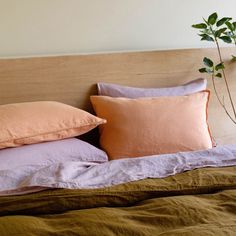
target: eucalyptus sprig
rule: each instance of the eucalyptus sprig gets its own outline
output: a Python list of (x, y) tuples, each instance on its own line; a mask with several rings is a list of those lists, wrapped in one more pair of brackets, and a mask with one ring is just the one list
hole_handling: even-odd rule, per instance
[(218, 16), (217, 13), (213, 13), (208, 17), (208, 21), (204, 18), (203, 17), (204, 22), (199, 24), (192, 25), (193, 28), (200, 29), (200, 33), (199, 36), (200, 36), (202, 41), (206, 41), (215, 42), (219, 40), (219, 39), (227, 43), (232, 43), (232, 39), (227, 31), (228, 29), (226, 24), (233, 19), (229, 17), (225, 17), (223, 18), (218, 20)]
[[(235, 46), (236, 46), (236, 22), (231, 22), (229, 21), (225, 23), (228, 29), (229, 30), (225, 32), (226, 35), (231, 38), (231, 39)], [(236, 61), (236, 56), (232, 55), (232, 61)]]
[[(219, 19), (217, 13), (213, 13), (207, 19), (203, 18), (203, 22), (201, 23), (192, 25), (193, 28), (199, 29), (200, 33), (198, 34), (201, 38), (201, 41), (215, 42), (218, 51), (219, 59), (219, 63), (215, 63), (209, 58), (206, 57), (202, 60), (205, 66), (198, 71), (202, 73), (207, 73), (211, 75), (215, 92), (218, 99), (221, 105), (224, 109), (226, 113), (232, 121), (236, 124), (236, 111), (229, 87), (228, 81), (226, 76), (224, 63), (222, 57), (220, 48), (219, 41), (223, 41), (225, 43), (231, 44), (233, 43), (236, 47), (236, 22), (233, 22), (231, 17), (224, 17)], [(232, 109), (233, 108), (234, 118), (230, 113), (226, 107), (224, 101), (224, 97), (220, 100), (215, 84), (215, 77), (223, 78), (226, 86)], [(236, 61), (236, 56), (232, 56), (232, 61)]]
[(231, 120), (232, 122), (236, 124), (236, 122), (234, 118), (231, 115), (226, 106), (224, 102), (224, 97), (221, 99), (217, 91), (215, 82), (215, 78), (222, 78), (222, 73), (225, 68), (224, 63), (220, 63), (216, 65), (214, 63), (212, 60), (206, 57), (203, 60), (205, 67), (199, 69), (199, 72), (202, 73), (206, 73), (210, 75), (211, 75), (212, 80), (213, 84), (213, 87), (217, 98), (220, 104), (223, 108), (228, 116)]
[(221, 70), (225, 69), (224, 63), (220, 63), (216, 65), (214, 63), (212, 60), (206, 57), (203, 60), (203, 62), (205, 66), (206, 67), (204, 67), (200, 69), (199, 70), (200, 73), (207, 73), (215, 77), (222, 78), (222, 73), (219, 71), (223, 71)]

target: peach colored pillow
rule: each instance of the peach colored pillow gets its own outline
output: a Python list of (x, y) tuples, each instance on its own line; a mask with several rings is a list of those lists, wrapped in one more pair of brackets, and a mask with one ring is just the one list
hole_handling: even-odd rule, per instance
[(131, 99), (125, 98), (114, 98), (103, 96), (91, 96), (92, 103), (97, 115), (107, 120), (108, 123), (100, 126), (100, 142), (101, 146), (108, 154), (110, 159), (116, 159), (130, 157), (136, 157), (157, 154), (173, 153), (183, 151), (191, 151), (212, 148), (212, 141), (207, 122), (207, 109), (209, 97), (209, 91), (205, 91), (186, 96), (168, 97)]
[(0, 108), (0, 149), (10, 147), (14, 147), (29, 144), (62, 139), (80, 135), (96, 127), (97, 125), (105, 123), (105, 120), (92, 115), (84, 111), (68, 105), (56, 102), (42, 101), (40, 102), (34, 102), (13, 104), (1, 105)]

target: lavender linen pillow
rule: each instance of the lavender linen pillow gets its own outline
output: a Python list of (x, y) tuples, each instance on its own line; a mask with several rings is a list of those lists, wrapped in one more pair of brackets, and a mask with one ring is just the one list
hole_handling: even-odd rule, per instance
[(23, 165), (35, 165), (46, 166), (55, 163), (63, 162), (68, 161), (76, 161), (93, 162), (102, 163), (108, 161), (108, 158), (105, 152), (85, 142), (75, 138), (67, 139), (36, 144), (22, 146), (14, 148), (9, 148), (0, 150), (0, 170), (9, 169), (13, 169)]
[(147, 97), (173, 96), (180, 96), (187, 95), (206, 90), (207, 84), (207, 80), (205, 79), (196, 79), (180, 86), (173, 87), (159, 88), (140, 88), (124, 86), (108, 83), (99, 83), (97, 84), (98, 90), (98, 94), (103, 96), (118, 97), (134, 98)]

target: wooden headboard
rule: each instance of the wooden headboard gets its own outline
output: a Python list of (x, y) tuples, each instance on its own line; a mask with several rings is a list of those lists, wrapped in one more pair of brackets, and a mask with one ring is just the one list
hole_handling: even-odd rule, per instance
[[(190, 49), (186, 50), (155, 51), (147, 52), (116, 53), (92, 55), (80, 55), (30, 58), (8, 59), (0, 59), (0, 104), (14, 103), (19, 102), (45, 100), (53, 100), (58, 101), (91, 111), (91, 105), (89, 100), (89, 96), (96, 93), (96, 83), (100, 81), (140, 87), (162, 87), (179, 85), (185, 82), (198, 78), (202, 76), (198, 71), (202, 64), (202, 59), (205, 55), (211, 58), (217, 58), (217, 51), (214, 49)], [(209, 112), (209, 120), (212, 132), (218, 143), (236, 143), (236, 126), (228, 119), (223, 110), (219, 105), (213, 92), (212, 93)], [(227, 72), (234, 99), (236, 102), (236, 65), (229, 64)], [(235, 53), (235, 48), (223, 48), (223, 57), (225, 60), (229, 59), (231, 54)], [(216, 83), (221, 93), (224, 91), (224, 82), (220, 80)], [(209, 89), (213, 88), (210, 80), (209, 82)]]

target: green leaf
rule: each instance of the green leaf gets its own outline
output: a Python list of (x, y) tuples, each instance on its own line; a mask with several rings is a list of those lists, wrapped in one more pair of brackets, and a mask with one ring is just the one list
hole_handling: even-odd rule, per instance
[(204, 23), (199, 23), (201, 24), (196, 24), (192, 25), (193, 28), (200, 29), (206, 29), (207, 27), (208, 26)]
[(218, 30), (215, 32), (215, 37), (220, 37), (222, 33), (223, 33), (228, 29), (226, 28), (222, 28)]
[(208, 18), (208, 22), (210, 25), (214, 25), (215, 24), (218, 17), (217, 13), (215, 13), (211, 14)]
[(236, 62), (236, 56), (232, 55), (232, 61), (235, 62)]
[(212, 60), (206, 57), (204, 57), (203, 61), (205, 65), (209, 67), (213, 67), (214, 64)]
[(229, 30), (234, 31), (234, 25), (232, 23), (228, 22), (224, 23), (226, 24)]
[(222, 78), (222, 74), (221, 73), (217, 73), (215, 76), (215, 77)]
[(216, 26), (217, 24), (217, 27), (219, 27), (226, 23), (227, 21), (232, 20), (232, 18), (226, 17), (225, 17), (221, 19), (217, 22)]
[(200, 35), (198, 36), (204, 37), (209, 36), (207, 34), (203, 33), (197, 35)]
[(216, 65), (215, 68), (216, 71), (225, 69), (225, 67), (223, 63), (220, 63)]
[(204, 34), (203, 36), (201, 35), (202, 36), (201, 41), (207, 41), (214, 42), (214, 40), (211, 36)]
[(234, 32), (236, 29), (236, 22), (233, 22), (232, 24), (234, 28)]
[(232, 43), (232, 39), (228, 36), (220, 36), (222, 37), (218, 37), (226, 43)]
[(202, 68), (198, 70), (200, 71), (198, 72), (203, 73), (208, 73), (206, 68)]

